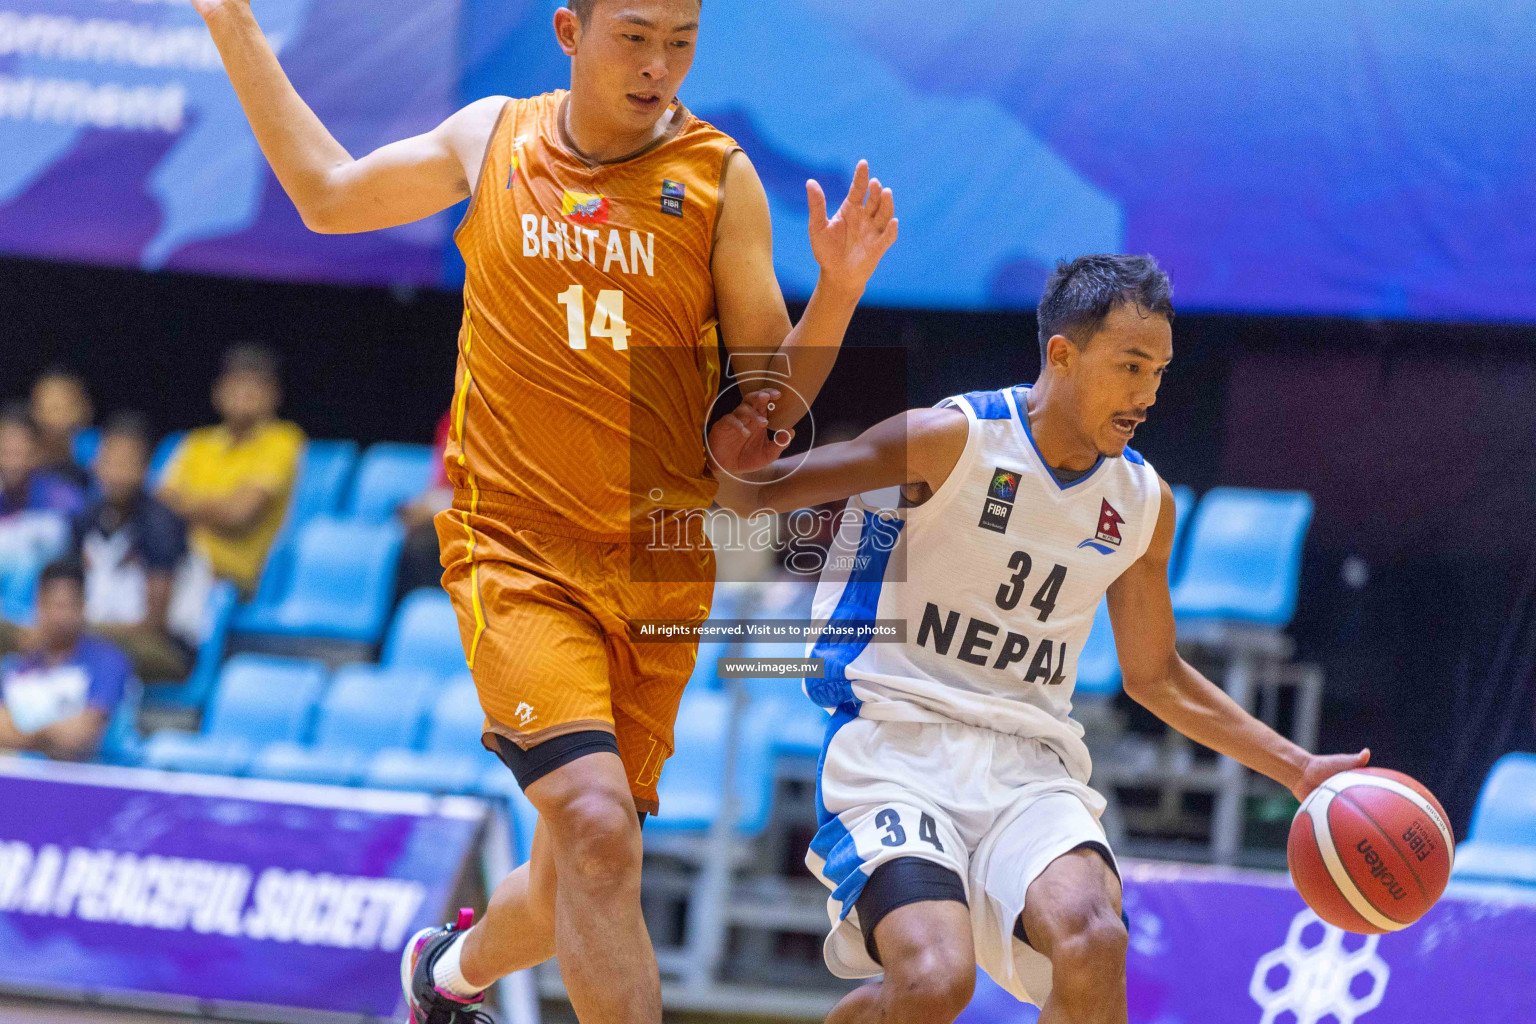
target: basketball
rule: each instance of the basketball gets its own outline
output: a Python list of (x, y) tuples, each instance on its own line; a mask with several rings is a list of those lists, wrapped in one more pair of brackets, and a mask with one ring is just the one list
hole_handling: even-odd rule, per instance
[(1287, 854), (1293, 882), (1307, 904), (1325, 921), (1350, 932), (1372, 934), (1400, 930), (1421, 918), (1441, 896), (1450, 876), (1454, 843), (1443, 807), (1425, 787), (1407, 775), (1386, 769), (1367, 768), (1335, 774), (1308, 796), (1299, 809), (1290, 828)]

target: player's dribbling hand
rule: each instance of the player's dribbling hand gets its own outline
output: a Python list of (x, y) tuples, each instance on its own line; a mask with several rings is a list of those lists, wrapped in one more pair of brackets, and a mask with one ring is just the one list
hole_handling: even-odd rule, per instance
[(886, 252), (897, 238), (898, 222), (894, 214), (893, 192), (871, 177), (867, 161), (860, 160), (847, 196), (834, 216), (828, 220), (826, 196), (816, 180), (807, 180), (811, 247), (826, 282), (851, 291), (861, 292)]
[(708, 440), (708, 454), (715, 468), (734, 474), (750, 473), (773, 463), (793, 439), (794, 431), (784, 428), (770, 436), (767, 416), (769, 405), (781, 395), (776, 389), (764, 389), (746, 395), (737, 409), (723, 417), (711, 428)]
[(1370, 750), (1366, 748), (1357, 754), (1349, 755), (1312, 755), (1309, 759), (1300, 780), (1291, 790), (1298, 801), (1302, 801), (1327, 779), (1342, 772), (1365, 767), (1370, 760)]

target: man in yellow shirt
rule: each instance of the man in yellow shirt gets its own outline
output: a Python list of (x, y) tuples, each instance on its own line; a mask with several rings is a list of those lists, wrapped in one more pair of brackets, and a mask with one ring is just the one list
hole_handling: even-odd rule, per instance
[(241, 345), (226, 353), (223, 370), (213, 389), (213, 405), (224, 421), (220, 425), (193, 430), (175, 451), (159, 493), (160, 500), (189, 524), (192, 547), (208, 558), (215, 575), (233, 581), (248, 598), (258, 582), (270, 548), (283, 522), (306, 440), (298, 425), (275, 418), (282, 397), (274, 354), (260, 346)]

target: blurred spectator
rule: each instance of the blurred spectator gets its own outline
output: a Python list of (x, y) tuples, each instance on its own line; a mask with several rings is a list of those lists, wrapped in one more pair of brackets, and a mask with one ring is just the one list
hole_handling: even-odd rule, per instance
[(234, 582), (247, 597), (255, 590), (274, 539), (282, 525), (306, 438), (297, 425), (276, 419), (281, 393), (275, 356), (262, 346), (243, 345), (226, 352), (223, 369), (213, 391), (213, 404), (223, 420), (221, 424), (192, 431), (177, 448), (166, 470), (159, 495), (162, 502), (191, 526), (191, 545), (208, 559), (215, 574)]
[(399, 515), (407, 531), (399, 565), (397, 580), (397, 595), (401, 596), (421, 587), (438, 587), (441, 583), (442, 572), (439, 543), (433, 517), (452, 506), (453, 490), (447, 479), (444, 461), (452, 414), (450, 409), (441, 419), (435, 432), (433, 472), (428, 487), (408, 504), (400, 508)]
[(0, 412), (0, 520), (25, 512), (49, 512), (68, 517), (78, 513), (83, 505), (83, 493), (80, 487), (44, 468), (40, 432), (24, 405), (10, 405)]
[(124, 697), (132, 672), (128, 658), (107, 640), (84, 636), (84, 575), (79, 561), (68, 559), (52, 563), (43, 570), (39, 584), (36, 610), (38, 649), (24, 656), (10, 656), (0, 666), (0, 750), (39, 752), (58, 760), (84, 760), (95, 755), (114, 710)]
[(69, 520), (83, 508), (82, 492), (67, 480), (39, 469), (40, 455), (36, 428), (24, 406), (12, 405), (0, 411), (0, 653), (20, 648), (24, 637), (17, 624), (31, 616), (33, 583), (42, 565), (65, 550), (69, 537)]
[[(171, 618), (173, 588), (188, 553), (185, 525), (172, 512), (144, 490), (151, 447), (146, 420), (136, 413), (119, 413), (110, 420), (103, 431), (95, 465), (101, 499), (74, 521), (73, 542), (85, 568), (85, 618), (94, 631), (113, 641), (131, 657), (141, 680), (183, 680), (189, 670), (200, 623), (183, 624), (179, 633)], [(188, 573), (183, 570), (181, 586), (188, 585)]]
[(52, 367), (44, 372), (34, 383), (31, 393), (30, 412), (37, 429), (40, 452), (39, 468), (68, 480), (81, 489), (89, 488), (89, 473), (75, 461), (74, 444), (76, 435), (92, 423), (93, 409), (84, 381), (79, 375), (64, 367)]

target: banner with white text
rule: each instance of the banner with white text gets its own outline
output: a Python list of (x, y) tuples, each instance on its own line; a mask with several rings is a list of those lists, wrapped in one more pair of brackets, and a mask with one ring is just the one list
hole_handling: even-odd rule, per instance
[(28, 761), (0, 758), (0, 987), (111, 999), (126, 996), (298, 1008), (380, 1018), (404, 1015), (397, 965), (404, 942), (415, 930), (442, 921), (486, 810), (479, 801)]

